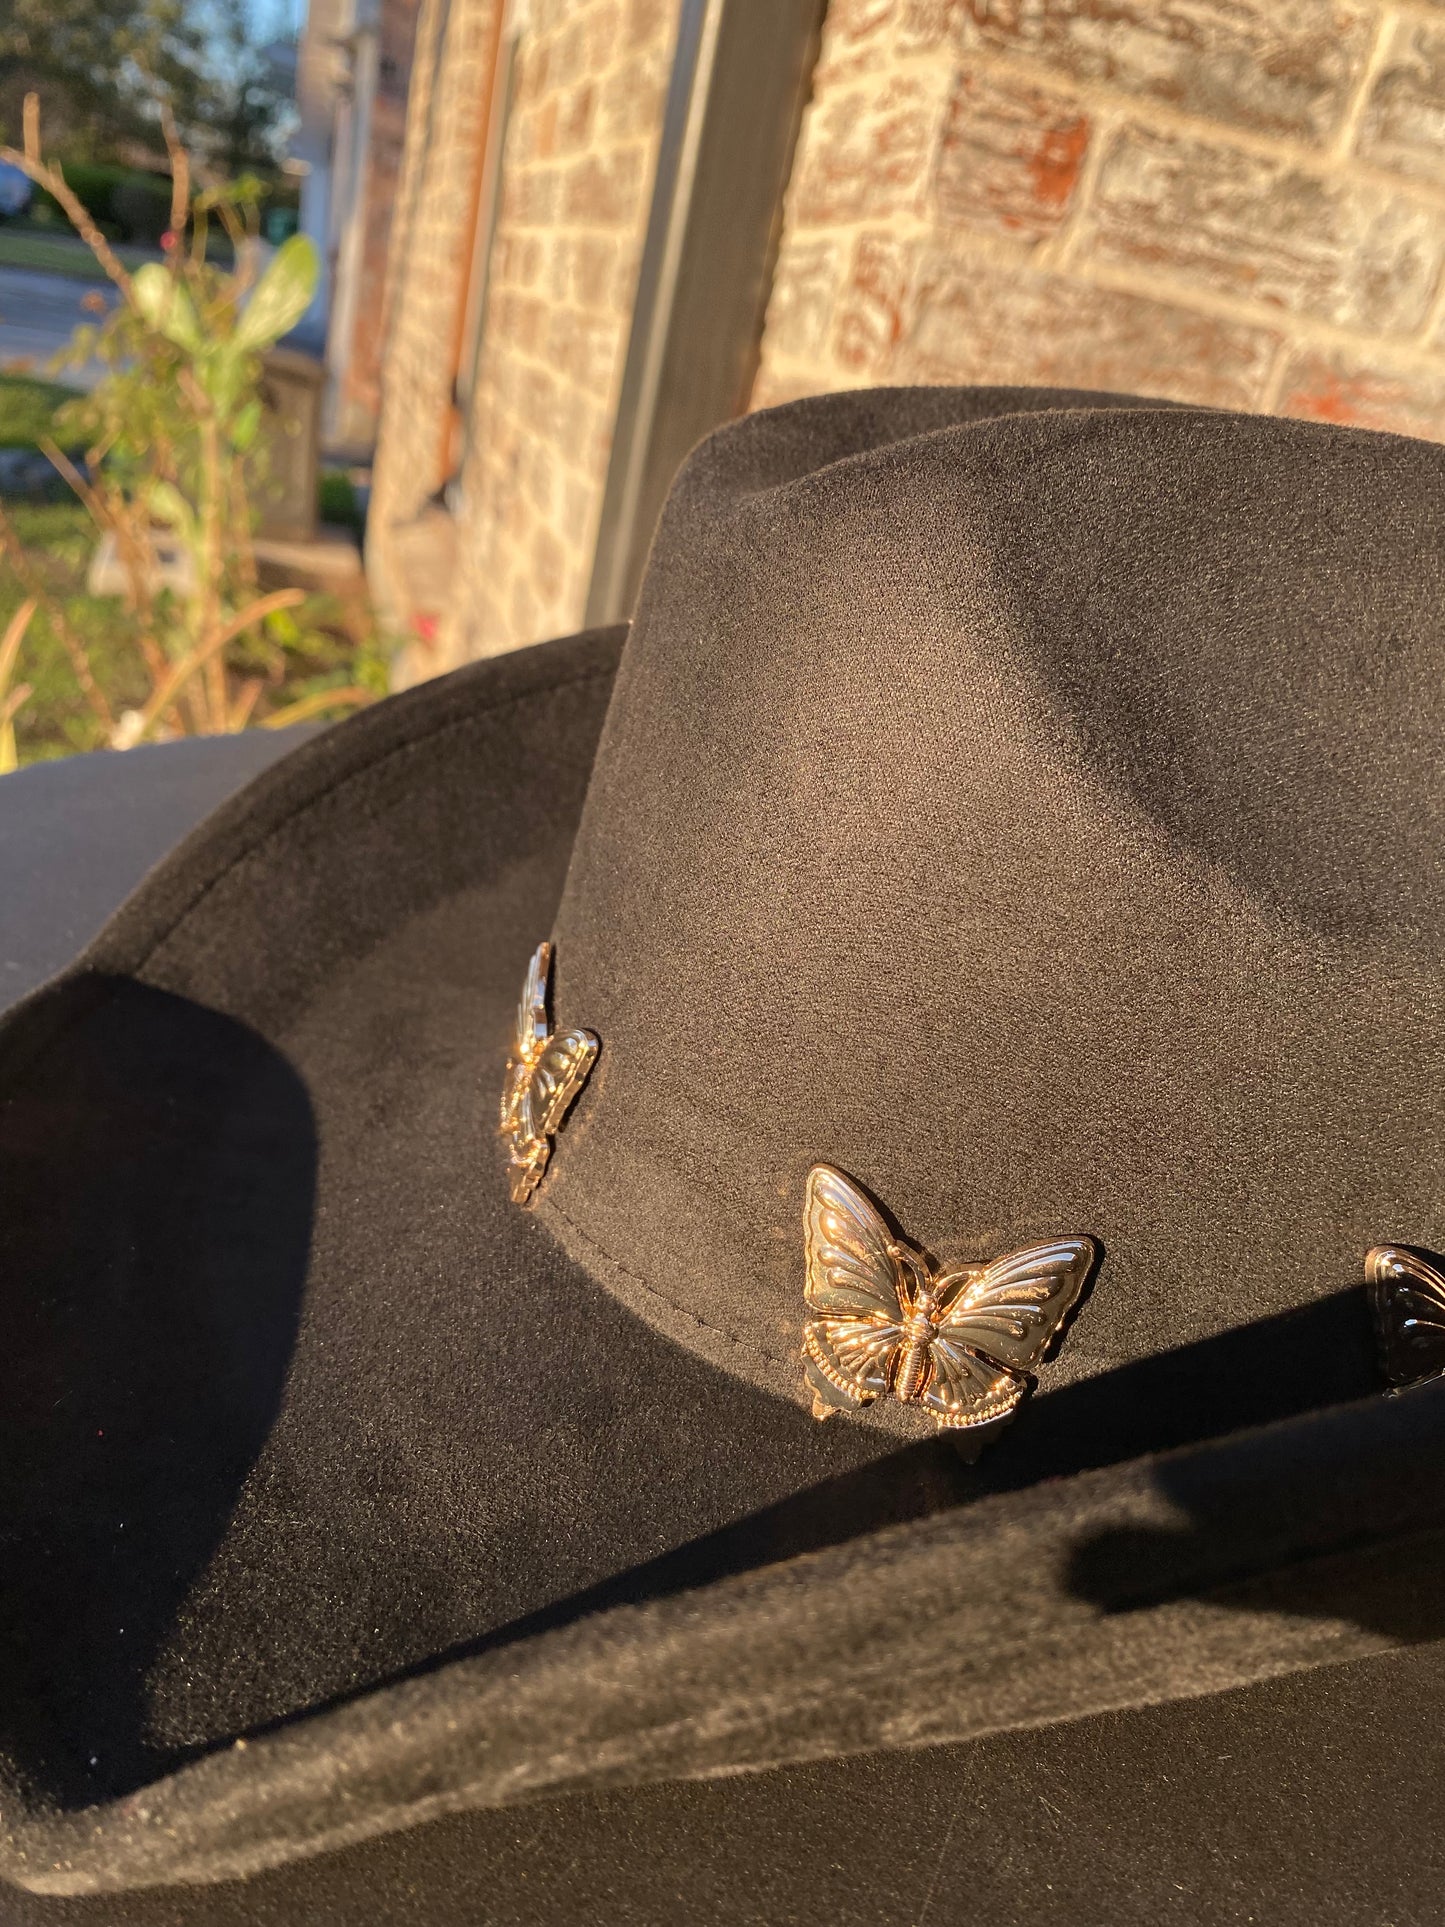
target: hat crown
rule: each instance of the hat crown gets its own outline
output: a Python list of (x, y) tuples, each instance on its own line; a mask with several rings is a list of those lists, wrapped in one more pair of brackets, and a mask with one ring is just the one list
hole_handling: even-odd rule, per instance
[(556, 1017), (598, 1032), (603, 1054), (545, 1191), (541, 1208), (568, 1247), (648, 1319), (722, 1364), (791, 1390), (803, 1312), (801, 1214), (807, 1170), (821, 1160), (848, 1171), (941, 1256), (979, 1257), (1073, 1231), (1102, 1239), (1106, 1266), (1059, 1371), (1097, 1370), (1353, 1284), (1373, 1242), (1441, 1243), (1441, 1158), (1420, 1109), (1441, 1075), (1440, 1011), (1445, 456), (1425, 444), (1291, 423), (1083, 398), (916, 390), (811, 401), (746, 421), (705, 443), (679, 477), (664, 516), (606, 726), (556, 926)]

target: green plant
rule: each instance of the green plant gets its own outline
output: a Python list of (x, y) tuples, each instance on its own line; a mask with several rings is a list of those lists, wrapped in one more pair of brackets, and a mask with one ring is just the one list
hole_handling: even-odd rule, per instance
[(54, 418), (59, 408), (73, 397), (75, 390), (25, 375), (0, 374), (0, 448), (37, 448), (42, 438), (52, 434)]
[[(41, 445), (90, 513), (124, 579), (124, 614), (150, 686), (143, 699), (116, 712), (91, 666), (85, 638), (47, 590), (9, 522), (0, 513), (0, 539), (22, 583), (40, 605), (108, 742), (121, 748), (157, 735), (239, 729), (262, 713), (270, 723), (346, 708), (377, 694), (374, 655), (365, 678), (327, 682), (277, 706), (272, 700), (296, 655), (317, 654), (329, 613), (296, 588), (260, 593), (253, 544), (253, 490), (260, 476), (261, 354), (305, 312), (318, 269), (310, 240), (293, 235), (258, 275), (257, 230), (263, 187), (254, 177), (208, 184), (192, 197), (189, 158), (165, 123), (172, 173), (166, 260), (127, 271), (60, 169), (41, 153), (37, 102), (26, 99), (24, 150), (0, 150), (53, 197), (123, 296), (105, 320), (78, 329), (64, 360), (73, 365), (99, 360), (106, 372), (92, 392), (65, 404)], [(229, 240), (235, 264), (224, 270), (206, 257), (213, 224)], [(87, 450), (83, 462), (74, 462), (60, 444)]]
[[(71, 163), (65, 167), (65, 182), (84, 205), (102, 232), (126, 241), (157, 246), (169, 222), (172, 183), (163, 177), (110, 163)], [(37, 194), (33, 211), (45, 208), (55, 217), (65, 218), (65, 209), (54, 194), (42, 189)]]
[(318, 479), (318, 514), (321, 521), (334, 526), (349, 528), (360, 534), (364, 531), (365, 512), (351, 477), (343, 470), (325, 470)]
[[(66, 183), (83, 202), (102, 231), (114, 228), (115, 218), (111, 197), (115, 187), (130, 171), (116, 164), (73, 161), (66, 166)], [(38, 188), (32, 203), (32, 217), (44, 214), (52, 218), (64, 218), (63, 210), (55, 196), (42, 188)]]
[[(134, 621), (119, 595), (90, 593), (86, 574), (95, 546), (94, 525), (84, 506), (72, 496), (53, 500), (15, 500), (0, 506), (0, 513), (31, 571), (28, 582), (4, 551), (5, 537), (0, 534), (0, 634), (23, 601), (36, 594), (41, 602), (24, 636), (17, 670), (33, 691), (14, 720), (21, 765), (111, 745), (116, 719), (142, 708), (154, 684), (136, 645)], [(261, 679), (263, 687), (250, 721), (255, 727), (327, 712), (333, 692), (358, 685), (384, 695), (389, 682), (389, 644), (360, 600), (316, 596), (301, 609), (284, 611), (262, 626), (259, 643), (254, 635), (240, 638), (226, 650), (228, 676)], [(57, 614), (72, 642), (82, 638), (86, 660), (112, 719), (106, 723), (77, 677), (71, 650), (51, 622)]]

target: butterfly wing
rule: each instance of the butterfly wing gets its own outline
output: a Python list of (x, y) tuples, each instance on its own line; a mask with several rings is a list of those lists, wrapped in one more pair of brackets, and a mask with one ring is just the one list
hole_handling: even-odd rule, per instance
[(929, 1346), (933, 1370), (921, 1395), (921, 1402), (942, 1427), (967, 1428), (990, 1424), (1012, 1410), (1029, 1388), (1026, 1380), (975, 1354), (943, 1333)]
[(1013, 1409), (1029, 1388), (1024, 1374), (1035, 1368), (1082, 1292), (1095, 1253), (1092, 1239), (1064, 1239), (1007, 1255), (968, 1275), (958, 1290), (930, 1348), (932, 1371), (921, 1400), (942, 1426), (964, 1428), (990, 1424)]
[(1373, 1248), (1366, 1256), (1367, 1286), (1385, 1375), (1391, 1388), (1399, 1390), (1445, 1373), (1445, 1274), (1417, 1253), (1405, 1247), (1387, 1246)]
[(887, 1391), (889, 1359), (903, 1337), (897, 1266), (889, 1250), (891, 1240), (884, 1220), (860, 1190), (833, 1167), (818, 1165), (809, 1172), (805, 1202), (806, 1301), (819, 1316), (804, 1327), (805, 1351), (825, 1380), (853, 1404), (863, 1403)]
[(500, 1109), (500, 1129), (505, 1135), (516, 1131), (533, 1068), (547, 1039), (546, 1000), (551, 951), (550, 943), (544, 942), (538, 947), (530, 962), (515, 1020), (514, 1046), (506, 1067)]
[(551, 1139), (586, 1080), (599, 1050), (599, 1040), (589, 1031), (574, 1028), (547, 1040), (535, 1064), (518, 1066), (508, 1081), (508, 1098), (504, 1100), (504, 1128), (509, 1141), (512, 1197), (517, 1202), (526, 1203), (541, 1179), (550, 1157)]
[(555, 1133), (591, 1071), (599, 1049), (598, 1037), (584, 1029), (571, 1029), (548, 1039), (530, 1074), (519, 1108), (521, 1134), (531, 1139), (544, 1138)]
[(998, 1366), (1015, 1373), (1033, 1371), (1081, 1295), (1096, 1253), (1092, 1239), (1086, 1237), (1062, 1239), (1028, 1248), (993, 1261), (962, 1285), (940, 1326), (940, 1339), (983, 1355)]
[(548, 1029), (546, 1002), (551, 955), (550, 942), (542, 942), (531, 959), (517, 1013), (515, 1055), (518, 1061), (528, 1063), (534, 1060), (547, 1039)]

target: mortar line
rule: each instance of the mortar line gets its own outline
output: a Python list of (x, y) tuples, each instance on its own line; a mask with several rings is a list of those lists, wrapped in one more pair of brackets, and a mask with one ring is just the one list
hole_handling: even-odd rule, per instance
[(1104, 81), (1076, 79), (1026, 55), (997, 53), (991, 50), (967, 57), (981, 68), (1050, 91), (1088, 107), (1091, 101), (1114, 111), (1120, 120), (1132, 121), (1148, 132), (1171, 134), (1276, 161), (1325, 179), (1344, 172), (1349, 178), (1433, 207), (1445, 206), (1445, 186), (1397, 175), (1354, 154), (1343, 169), (1328, 145), (1312, 144), (1307, 136), (1285, 137), (1270, 135), (1238, 124), (1197, 115), (1145, 95), (1136, 95)]
[[(1156, 301), (1171, 308), (1278, 335), (1282, 330), (1304, 345), (1346, 346), (1368, 354), (1379, 350), (1399, 361), (1429, 361), (1439, 371), (1442, 357), (1421, 345), (1418, 334), (1390, 336), (1333, 322), (1324, 317), (1238, 297), (1137, 266), (1117, 267), (1086, 253), (1076, 257), (1062, 278)], [(971, 255), (989, 265), (1012, 271), (1058, 272), (1039, 265), (1037, 252), (981, 230), (938, 230), (925, 227), (925, 246), (931, 237), (936, 253), (963, 265)], [(897, 231), (880, 220), (865, 225), (885, 238), (894, 238)], [(811, 232), (820, 236), (829, 230), (816, 229)]]
[(1256, 412), (1267, 415), (1277, 414), (1284, 385), (1286, 371), (1294, 351), (1295, 343), (1289, 336), (1282, 336), (1272, 356), (1270, 365), (1262, 384)]
[(1393, 35), (1396, 16), (1392, 6), (1387, 5), (1382, 10), (1376, 24), (1374, 36), (1365, 58), (1357, 83), (1335, 136), (1328, 150), (1330, 159), (1339, 167), (1352, 159), (1361, 122), (1385, 59), (1388, 45)]
[(1096, 117), (1090, 118), (1090, 142), (1076, 186), (1074, 206), (1059, 233), (1039, 249), (1036, 258), (1040, 266), (1052, 266), (1068, 272), (1080, 249), (1091, 222), (1097, 182), (1103, 167), (1107, 149), (1112, 146), (1119, 123), (1119, 115), (1107, 108)]
[(1427, 308), (1426, 315), (1417, 336), (1413, 338), (1424, 352), (1429, 354), (1437, 341), (1445, 342), (1445, 266), (1442, 266), (1436, 289)]

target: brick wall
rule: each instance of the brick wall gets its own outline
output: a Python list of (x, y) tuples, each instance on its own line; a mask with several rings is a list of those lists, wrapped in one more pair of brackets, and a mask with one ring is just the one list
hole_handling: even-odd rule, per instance
[(379, 608), (400, 627), (416, 609), (415, 591), (405, 579), (405, 544), (425, 505), (446, 480), (457, 332), (464, 304), (496, 31), (499, 0), (423, 0), (418, 20), (403, 153), (391, 219), (391, 242), (385, 279), (372, 284), (384, 344), (380, 420), (367, 539), (367, 574)]
[[(403, 166), (409, 87), (418, 15), (418, 0), (382, 0), (378, 16), (378, 66), (367, 156), (362, 237), (358, 270), (363, 289), (381, 289), (386, 281), (393, 214)], [(340, 440), (366, 446), (375, 435), (380, 411), (380, 380), (384, 341), (381, 303), (363, 301), (358, 308), (348, 357), (337, 394), (337, 427)]]
[(457, 520), (458, 572), (451, 619), (430, 658), (412, 669), (435, 669), (581, 626), (677, 27), (677, 0), (531, 0), (519, 46), (478, 373)]
[(1445, 0), (833, 0), (792, 180), (754, 405), (838, 386), (914, 381), (1063, 383), (1334, 419), (1445, 439)]

